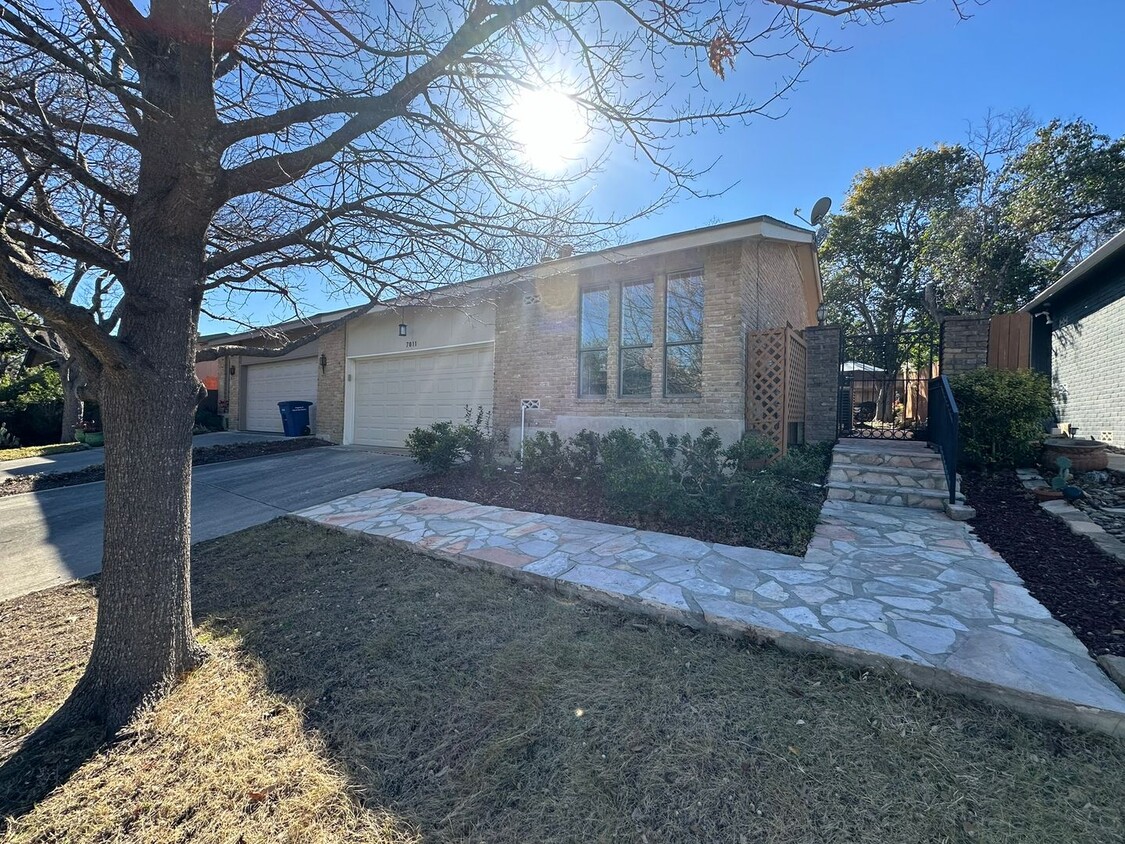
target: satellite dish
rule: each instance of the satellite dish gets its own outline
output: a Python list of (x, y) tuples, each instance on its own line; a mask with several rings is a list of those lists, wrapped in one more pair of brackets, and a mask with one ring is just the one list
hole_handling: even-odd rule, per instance
[(814, 204), (810, 218), (811, 225), (818, 225), (828, 213), (831, 207), (831, 199), (828, 197), (823, 197)]
[(817, 230), (814, 237), (815, 245), (818, 249), (823, 245), (828, 236), (829, 232), (828, 227), (822, 225)]

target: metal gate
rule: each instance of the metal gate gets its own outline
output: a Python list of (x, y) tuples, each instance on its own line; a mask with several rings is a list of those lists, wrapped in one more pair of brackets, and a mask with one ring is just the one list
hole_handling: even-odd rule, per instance
[(839, 383), (840, 390), (838, 432), (841, 437), (900, 439), (925, 439), (927, 435), (928, 393), (930, 379), (937, 375), (940, 350), (933, 332), (901, 332), (875, 335), (849, 334), (845, 336)]

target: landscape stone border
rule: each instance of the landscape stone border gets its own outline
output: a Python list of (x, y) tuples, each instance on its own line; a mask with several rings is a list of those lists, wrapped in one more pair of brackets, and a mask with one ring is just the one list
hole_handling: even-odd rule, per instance
[[(1074, 534), (1087, 537), (1102, 551), (1125, 564), (1125, 543), (1108, 533), (1103, 527), (1092, 520), (1086, 513), (1062, 499), (1054, 499), (1040, 502), (1040, 508), (1062, 521)], [(1018, 469), (1017, 475), (1023, 487), (1030, 491), (1049, 488), (1049, 485), (1036, 469)]]

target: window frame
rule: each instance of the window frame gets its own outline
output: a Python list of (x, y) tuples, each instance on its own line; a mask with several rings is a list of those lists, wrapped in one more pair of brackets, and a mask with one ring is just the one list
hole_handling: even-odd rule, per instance
[[(605, 284), (579, 286), (577, 334), (576, 340), (577, 350), (576, 360), (577, 366), (576, 389), (576, 398), (586, 400), (604, 400), (608, 398), (610, 330), (612, 325), (611, 315), (612, 311), (612, 292), (611, 285)], [(605, 292), (606, 299), (605, 346), (593, 346), (587, 347), (583, 345), (583, 327), (584, 305), (586, 293)], [(606, 384), (604, 392), (583, 394), (583, 358), (585, 354), (598, 352), (604, 353), (606, 364)]]
[[(663, 364), (663, 397), (668, 398), (702, 398), (704, 326), (704, 318), (706, 303), (705, 277), (703, 267), (669, 274), (665, 278), (664, 293), (664, 340), (662, 352)], [(669, 300), (673, 282), (685, 278), (697, 278), (703, 295), (700, 314), (698, 339), (670, 341), (668, 328), (669, 312)], [(669, 350), (686, 346), (698, 346), (700, 357), (700, 388), (698, 392), (669, 392), (668, 365)]]
[[(618, 387), (617, 392), (618, 398), (629, 400), (641, 400), (652, 397), (652, 380), (653, 370), (650, 368), (650, 380), (647, 393), (625, 393), (624, 364), (624, 356), (627, 351), (650, 349), (655, 348), (656, 334), (655, 314), (656, 294), (655, 279), (641, 279), (627, 282), (621, 282), (619, 286), (618, 354)], [(649, 342), (644, 344), (625, 344), (625, 292), (627, 288), (648, 286), (651, 290)]]

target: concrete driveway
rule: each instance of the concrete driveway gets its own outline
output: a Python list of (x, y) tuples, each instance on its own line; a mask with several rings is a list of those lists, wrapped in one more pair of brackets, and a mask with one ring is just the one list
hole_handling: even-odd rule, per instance
[[(276, 517), (374, 487), (387, 486), (418, 473), (418, 467), (410, 457), (382, 454), (365, 448), (335, 446), (202, 466), (193, 471), (192, 520), (193, 542), (207, 540), (271, 520)], [(104, 483), (95, 483), (0, 498), (0, 600), (47, 588), (95, 573), (101, 568)]]
[[(0, 461), (0, 483), (14, 476), (44, 473), (62, 473), (76, 471), (105, 462), (103, 448), (91, 448), (83, 450), (50, 456), (33, 457), (16, 460)], [(280, 439), (285, 439), (284, 435), (267, 433), (231, 432), (216, 432), (194, 436), (192, 444), (194, 448), (250, 442), (256, 442)]]

